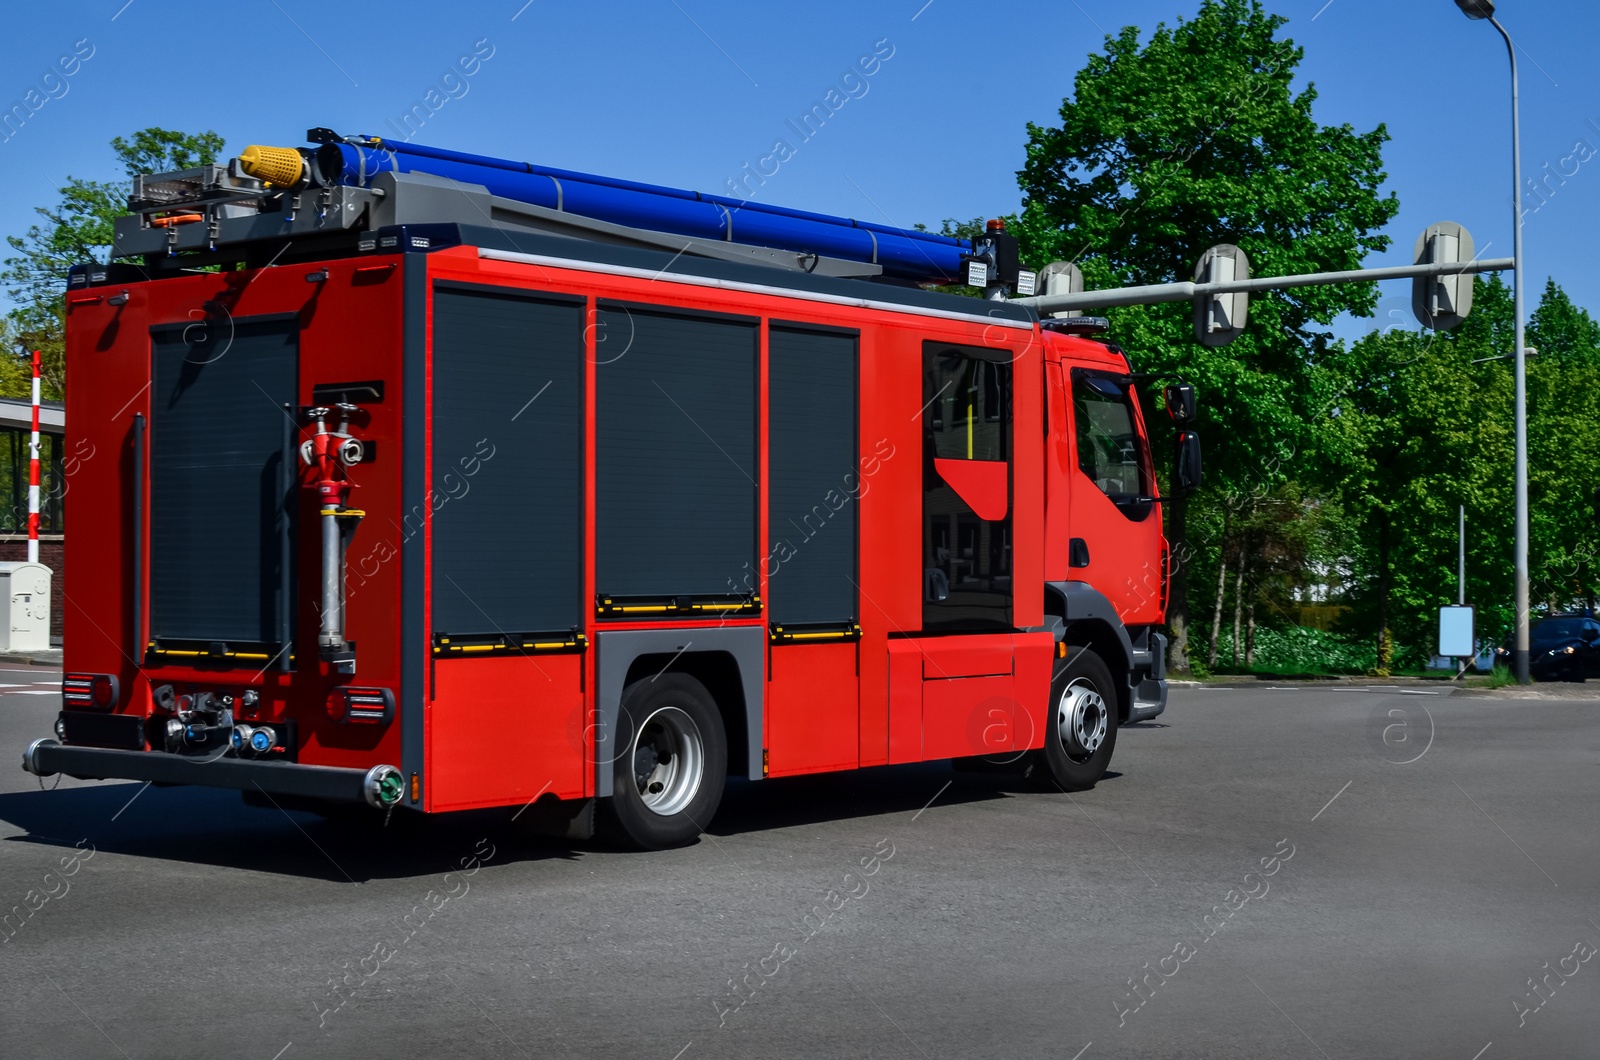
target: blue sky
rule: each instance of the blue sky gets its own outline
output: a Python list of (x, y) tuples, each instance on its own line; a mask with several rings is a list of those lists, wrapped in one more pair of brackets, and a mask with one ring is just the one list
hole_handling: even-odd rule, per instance
[[(148, 125), (221, 132), (233, 153), (252, 142), (298, 145), (310, 125), (381, 135), (433, 86), (446, 101), (415, 135), (416, 141), (695, 189), (720, 191), (785, 137), (797, 148), (758, 192), (761, 200), (902, 225), (1014, 211), (1027, 121), (1051, 122), (1086, 55), (1123, 24), (1149, 28), (1193, 13), (1199, 0), (1064, 0), (1014, 5), (915, 0), (865, 3), (750, 4), (718, 0), (631, 0), (601, 5), (512, 0), (344, 5), (295, 0), (181, 6), (152, 0), (94, 0), (17, 6), (0, 41), (0, 97), (10, 102), (34, 88), (51, 97), (0, 149), (0, 233), (20, 232), (65, 176), (112, 177), (108, 139)], [(1504, 46), (1488, 24), (1468, 22), (1449, 0), (1270, 0), (1306, 56), (1299, 73), (1320, 92), (1314, 115), (1324, 124), (1389, 125), (1386, 168), (1403, 207), (1389, 231), (1396, 245), (1368, 265), (1408, 262), (1415, 236), (1431, 221), (1450, 219), (1468, 226), (1485, 256), (1510, 255), (1509, 82)], [(1589, 0), (1504, 0), (1499, 12), (1521, 48), (1524, 175), (1548, 179), (1543, 204), (1530, 197), (1525, 239), (1532, 292), (1553, 275), (1579, 303), (1600, 314), (1600, 271), (1590, 262), (1600, 223), (1600, 67), (1591, 56), (1600, 34), (1600, 6)], [(825, 126), (802, 144), (789, 126), (875, 46), (888, 57)], [(1408, 283), (1383, 287), (1380, 320), (1410, 327)], [(492, 56), (463, 81), (440, 82), (473, 47)], [(48, 75), (73, 48), (91, 56), (63, 80)], [(1357, 321), (1338, 328), (1351, 336), (1374, 325)]]

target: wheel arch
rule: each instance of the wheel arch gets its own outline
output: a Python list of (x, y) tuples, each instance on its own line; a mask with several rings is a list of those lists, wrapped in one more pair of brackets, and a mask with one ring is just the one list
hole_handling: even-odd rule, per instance
[(1123, 725), (1129, 720), (1133, 696), (1127, 680), (1133, 665), (1133, 645), (1126, 628), (1107, 598), (1086, 582), (1046, 582), (1045, 615), (1060, 621), (1058, 639), (1069, 645), (1093, 650), (1111, 671), (1117, 694), (1118, 722)]
[(622, 694), (635, 680), (646, 680), (661, 672), (675, 672), (693, 676), (704, 685), (716, 704), (726, 730), (729, 774), (761, 778), (761, 737), (763, 733), (763, 673), (766, 632), (761, 626), (728, 628), (601, 631), (595, 636), (597, 659), (593, 752), (595, 795), (605, 798), (613, 794), (613, 765), (616, 753), (611, 743), (617, 731)]

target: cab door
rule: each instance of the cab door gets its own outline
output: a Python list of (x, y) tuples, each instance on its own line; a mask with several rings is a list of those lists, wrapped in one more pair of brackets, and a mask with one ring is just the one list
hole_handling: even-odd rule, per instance
[(1087, 582), (1108, 598), (1127, 626), (1162, 621), (1164, 587), (1162, 528), (1150, 451), (1139, 409), (1138, 394), (1130, 376), (1111, 368), (1065, 365), (1052, 369), (1051, 385), (1066, 416), (1066, 436), (1057, 440), (1058, 458), (1065, 457), (1068, 486), (1066, 525), (1069, 579)]

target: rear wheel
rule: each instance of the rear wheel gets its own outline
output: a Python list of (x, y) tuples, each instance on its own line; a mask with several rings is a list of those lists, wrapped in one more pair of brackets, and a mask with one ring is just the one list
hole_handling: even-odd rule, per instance
[(699, 681), (685, 674), (668, 673), (634, 683), (624, 692), (617, 729), (619, 753), (613, 765), (613, 795), (608, 804), (616, 838), (644, 849), (662, 849), (694, 842), (708, 824), (719, 804), (726, 776), (727, 756), (724, 728), (714, 700)]
[(1107, 769), (1115, 746), (1118, 724), (1116, 691), (1111, 671), (1100, 657), (1087, 648), (1070, 648), (1067, 659), (1058, 665), (1051, 687), (1051, 700), (1045, 746), (1031, 756), (1024, 770), (1029, 780), (1045, 788), (1058, 788), (1065, 791), (1091, 790)]

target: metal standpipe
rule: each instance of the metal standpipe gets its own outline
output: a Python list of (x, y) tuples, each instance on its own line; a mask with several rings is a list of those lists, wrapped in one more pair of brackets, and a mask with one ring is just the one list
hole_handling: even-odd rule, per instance
[(343, 596), (344, 592), (342, 533), (338, 515), (325, 509), (321, 517), (321, 623), (319, 635), (319, 647), (327, 651), (338, 651), (344, 648)]
[[(354, 658), (345, 637), (345, 554), (350, 535), (364, 513), (345, 504), (353, 487), (346, 470), (362, 462), (365, 446), (348, 432), (352, 415), (360, 411), (358, 406), (346, 403), (309, 408), (305, 414), (313, 421), (315, 434), (301, 445), (301, 461), (313, 470), (312, 480), (303, 484), (316, 495), (321, 522), (321, 585), (318, 645), (323, 658), (336, 664), (345, 673), (354, 673)], [(340, 417), (337, 428), (329, 431), (327, 419), (336, 410)]]

